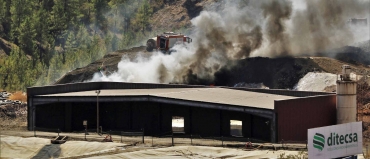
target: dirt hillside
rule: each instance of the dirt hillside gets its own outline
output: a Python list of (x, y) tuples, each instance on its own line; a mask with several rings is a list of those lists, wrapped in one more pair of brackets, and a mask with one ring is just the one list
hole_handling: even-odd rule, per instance
[(78, 68), (70, 72), (69, 72), (59, 79), (55, 84), (73, 83), (76, 82), (83, 82), (92, 78), (94, 73), (98, 72), (100, 66), (101, 67), (105, 67), (106, 71), (110, 72), (114, 72), (118, 69), (117, 66), (119, 62), (120, 62), (123, 55), (127, 56), (128, 57), (132, 60), (136, 58), (140, 53), (143, 58), (151, 57), (152, 53), (145, 51), (145, 46), (140, 46), (142, 47), (135, 47), (130, 49), (124, 50), (119, 50), (108, 54), (101, 59), (98, 60), (82, 68)]
[(217, 0), (178, 0), (176, 1), (169, 1), (164, 4), (165, 6), (161, 9), (157, 11), (152, 15), (152, 19), (150, 20), (151, 30), (165, 30), (170, 31), (180, 29), (185, 27), (189, 27), (191, 24), (190, 20), (195, 17), (199, 15), (199, 14), (204, 8), (206, 6)]

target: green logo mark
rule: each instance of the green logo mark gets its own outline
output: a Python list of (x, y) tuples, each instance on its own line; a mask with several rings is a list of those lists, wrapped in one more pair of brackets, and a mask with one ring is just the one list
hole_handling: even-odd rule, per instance
[(314, 136), (313, 143), (313, 147), (319, 150), (320, 151), (322, 151), (324, 147), (325, 143), (325, 139), (324, 135), (320, 134), (321, 133), (316, 133)]

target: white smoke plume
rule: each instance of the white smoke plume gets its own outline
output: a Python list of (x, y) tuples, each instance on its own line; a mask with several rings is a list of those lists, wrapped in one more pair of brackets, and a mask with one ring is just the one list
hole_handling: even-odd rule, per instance
[(201, 12), (199, 16), (191, 20), (192, 26), (190, 38), (193, 38), (193, 42), (185, 45), (176, 45), (172, 54), (168, 55), (158, 52), (153, 54), (149, 59), (141, 58), (140, 57), (133, 61), (126, 57), (122, 57), (122, 61), (117, 65), (119, 70), (107, 76), (101, 76), (100, 73), (95, 74), (92, 81), (112, 81), (135, 82), (166, 83), (188, 83), (195, 80), (204, 79), (213, 80), (213, 76), (221, 67), (233, 65), (233, 60), (247, 58), (253, 56), (265, 56), (269, 57), (286, 56), (298, 56), (304, 54), (312, 54), (355, 43), (360, 37), (364, 40), (370, 38), (362, 35), (370, 35), (367, 29), (360, 30), (350, 25), (347, 21), (351, 18), (366, 17), (369, 10), (369, 1), (359, 0), (354, 0), (350, 1), (344, 0), (299, 0), (294, 2), (287, 0), (266, 0), (262, 1), (244, 0), (227, 1), (225, 0), (214, 4)]

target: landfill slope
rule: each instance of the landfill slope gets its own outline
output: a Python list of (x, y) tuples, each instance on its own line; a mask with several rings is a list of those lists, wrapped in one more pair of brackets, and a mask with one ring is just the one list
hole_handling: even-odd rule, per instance
[(103, 67), (105, 68), (107, 72), (112, 72), (117, 71), (118, 67), (117, 67), (123, 56), (127, 57), (131, 60), (133, 60), (139, 56), (143, 58), (147, 58), (151, 56), (152, 54), (153, 53), (149, 52), (146, 51), (144, 46), (140, 46), (142, 47), (136, 47), (129, 49), (123, 50), (119, 50), (108, 54), (103, 57), (103, 58), (96, 61), (84, 67), (75, 69), (75, 70), (69, 72), (60, 78), (55, 84), (61, 84), (70, 83), (83, 82), (89, 80), (93, 78), (94, 73), (96, 73), (99, 71), (99, 67)]
[[(321, 56), (319, 57), (279, 57), (275, 58), (259, 57), (255, 57), (232, 61), (232, 65), (226, 65), (213, 75), (215, 78), (211, 80), (207, 79), (195, 78), (197, 80), (188, 80), (186, 84), (208, 85), (212, 84), (218, 86), (234, 86), (239, 83), (262, 83), (263, 85), (272, 89), (293, 89), (300, 79), (310, 72), (324, 72), (334, 74), (341, 74), (341, 65), (350, 65), (354, 73), (359, 74), (370, 74), (370, 67), (368, 66), (366, 61), (356, 62), (352, 62), (357, 59), (356, 52), (351, 53), (347, 48), (346, 54), (354, 54), (354, 56), (348, 56), (349, 59), (342, 61), (334, 58)], [(125, 50), (121, 50), (113, 52), (94, 62), (86, 66), (69, 72), (59, 79), (55, 84), (60, 84), (82, 82), (90, 81), (93, 77), (94, 73), (99, 73), (99, 67), (104, 67), (108, 73), (112, 73), (118, 70), (118, 64), (122, 59), (122, 57), (127, 57), (133, 62), (137, 57), (146, 58), (152, 57), (153, 53), (145, 51), (145, 46), (141, 46)]]

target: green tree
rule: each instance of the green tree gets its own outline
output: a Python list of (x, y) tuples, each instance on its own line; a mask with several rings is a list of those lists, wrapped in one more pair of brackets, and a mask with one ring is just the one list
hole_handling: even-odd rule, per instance
[(0, 57), (0, 88), (13, 89), (11, 90), (24, 89), (35, 84), (39, 85), (52, 84), (57, 80), (65, 73), (78, 67), (82, 67), (102, 57), (108, 52), (129, 47), (137, 43), (142, 39), (148, 37), (148, 31), (150, 28), (150, 18), (153, 13), (153, 9), (158, 10), (165, 4), (165, 0), (73, 0), (0, 0), (0, 37), (10, 43), (14, 46), (10, 56), (4, 56)]
[(147, 0), (145, 0), (143, 4), (140, 6), (136, 15), (137, 24), (140, 29), (141, 27), (141, 31), (144, 32), (149, 24), (150, 24), (150, 21), (149, 21), (153, 11), (152, 8)]
[[(36, 49), (34, 53), (34, 54), (39, 56), (34, 56), (34, 58), (36, 58), (40, 61), (47, 66), (49, 66), (49, 61), (51, 57), (51, 53), (54, 47), (54, 41), (53, 37), (49, 34), (48, 35), (49, 31), (48, 27), (50, 24), (50, 20), (46, 10), (44, 9), (39, 9), (36, 14), (33, 15), (33, 19), (34, 25), (33, 25), (35, 32), (35, 37)], [(35, 60), (33, 60), (33, 68), (36, 65)]]
[(9, 40), (10, 38), (11, 19), (11, 14), (10, 10), (11, 6), (11, 0), (1, 0), (0, 3), (0, 37), (5, 38), (3, 39)]
[(114, 35), (112, 40), (111, 43), (112, 47), (111, 45), (111, 50), (114, 51), (118, 50), (119, 48), (119, 40), (117, 36), (115, 35)]
[(31, 12), (30, 8), (32, 8), (30, 1), (24, 0), (12, 0), (11, 3), (10, 7), (11, 17), (11, 37), (14, 43), (18, 45), (19, 44), (18, 37), (20, 36), (20, 32), (21, 32), (19, 28), (21, 28), (21, 25), (25, 19), (30, 18), (27, 16), (32, 15)]
[(105, 32), (107, 31), (107, 26), (108, 26), (106, 18), (105, 19), (104, 13), (108, 10), (109, 6), (107, 1), (105, 0), (94, 0), (95, 17), (95, 25), (99, 27), (99, 29)]

